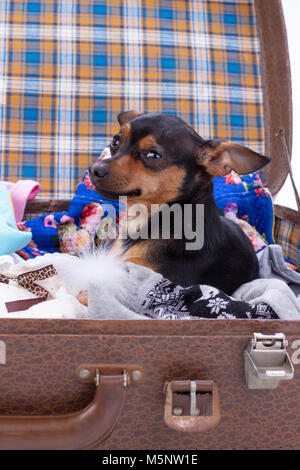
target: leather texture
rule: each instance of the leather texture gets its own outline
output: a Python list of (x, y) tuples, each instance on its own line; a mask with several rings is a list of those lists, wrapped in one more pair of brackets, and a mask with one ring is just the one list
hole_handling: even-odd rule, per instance
[(102, 376), (93, 399), (84, 409), (76, 412), (55, 416), (51, 415), (45, 416), (0, 416), (0, 448), (5, 450), (16, 449), (29, 450), (27, 449), (38, 450), (53, 449), (57, 450), (64, 449), (71, 449), (92, 448), (96, 446), (109, 435), (116, 424), (120, 415), (124, 403), (125, 395), (124, 379), (122, 375), (114, 376)]
[[(0, 360), (0, 419), (5, 423), (8, 417), (26, 415), (29, 421), (32, 416), (64, 416), (69, 413), (82, 413), (82, 409), (88, 407), (94, 396), (94, 384), (79, 382), (75, 372), (81, 364), (101, 362), (108, 364), (137, 364), (146, 374), (141, 384), (129, 388), (117, 425), (105, 439), (94, 440), (94, 448), (111, 449), (300, 449), (300, 409), (299, 404), (300, 380), (299, 365), (295, 365), (295, 375), (293, 380), (281, 384), (275, 390), (248, 390), (244, 376), (244, 351), (254, 332), (269, 334), (284, 332), (288, 340), (290, 356), (294, 353), (293, 344), (300, 346), (300, 322), (247, 320), (151, 321), (28, 320), (2, 319), (0, 323), (2, 351), (6, 350), (6, 360)], [(292, 110), (290, 72), (285, 28), (280, 0), (256, 0), (255, 2), (260, 39), (264, 93), (266, 154), (272, 156), (272, 162), (264, 171), (266, 183), (274, 195), (278, 192), (287, 175), (288, 165), (281, 148), (278, 135), (280, 129), (285, 129), (290, 153), (292, 142)], [(175, 380), (211, 380), (218, 386), (221, 420), (217, 426), (204, 432), (185, 433), (171, 429), (164, 422), (165, 393), (163, 384)], [(54, 212), (67, 208), (68, 201), (52, 201), (48, 209), (49, 201), (30, 201), (26, 211)], [(79, 426), (82, 435), (74, 446), (88, 445), (83, 439), (86, 432), (85, 426)], [(8, 441), (11, 448), (22, 448), (22, 438)], [(70, 443), (63, 433), (59, 448), (68, 448)], [(5, 446), (6, 433), (1, 429), (0, 447)], [(27, 446), (37, 449), (35, 439), (31, 436)], [(100, 419), (96, 429), (100, 437), (104, 424)]]
[(287, 176), (289, 168), (288, 162), (283, 152), (279, 131), (284, 128), (286, 136), (289, 153), (291, 154), (292, 142), (292, 103), (291, 80), (288, 45), (285, 25), (281, 2), (280, 0), (255, 0), (255, 6), (258, 30), (260, 42), (262, 79), (264, 107), (265, 147), (265, 154), (272, 158), (272, 162), (264, 168), (264, 182), (274, 196), (280, 190)]
[[(220, 407), (217, 386), (211, 381), (191, 381), (172, 381), (167, 384), (165, 392), (166, 396), (164, 415), (164, 421), (170, 428), (181, 432), (198, 433), (202, 433), (218, 425), (220, 420)], [(175, 412), (176, 408), (183, 411), (177, 416)], [(194, 387), (194, 397), (192, 400), (192, 384)], [(194, 399), (194, 407), (191, 406)]]
[[(4, 341), (6, 346), (6, 364), (0, 364), (0, 415), (57, 416), (80, 411), (94, 399), (94, 385), (80, 382), (76, 377), (76, 370), (81, 364), (106, 363), (134, 364), (144, 370), (144, 381), (128, 388), (124, 405), (117, 425), (108, 437), (93, 448), (103, 449), (300, 449), (300, 410), (298, 400), (300, 383), (299, 366), (295, 365), (295, 378), (282, 384), (275, 390), (248, 390), (244, 376), (244, 350), (255, 331), (270, 334), (283, 331), (288, 339), (290, 356), (295, 352), (291, 346), (295, 340), (300, 340), (300, 322), (276, 321), (209, 320), (187, 321), (139, 320), (135, 321), (45, 320), (28, 320), (2, 319), (0, 341)], [(201, 433), (184, 433), (170, 429), (164, 422), (165, 382), (174, 380), (212, 380), (218, 386), (221, 419), (219, 424), (212, 429)], [(85, 426), (80, 426), (80, 431), (84, 436), (87, 432)], [(99, 435), (104, 424), (99, 420)], [(14, 448), (18, 448), (20, 441), (15, 441)], [(67, 440), (60, 446), (68, 446)], [(34, 438), (30, 445), (35, 448)]]
[(299, 224), (300, 226), (300, 212), (280, 205), (275, 205), (275, 216), (281, 219), (285, 219), (290, 221), (295, 224)]

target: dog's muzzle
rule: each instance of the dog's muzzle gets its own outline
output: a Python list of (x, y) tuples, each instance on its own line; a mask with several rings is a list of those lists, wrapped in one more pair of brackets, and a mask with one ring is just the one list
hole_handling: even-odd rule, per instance
[(90, 166), (89, 170), (91, 177), (95, 184), (96, 185), (98, 181), (102, 181), (105, 177), (109, 175), (109, 170), (107, 165), (101, 161), (96, 161)]

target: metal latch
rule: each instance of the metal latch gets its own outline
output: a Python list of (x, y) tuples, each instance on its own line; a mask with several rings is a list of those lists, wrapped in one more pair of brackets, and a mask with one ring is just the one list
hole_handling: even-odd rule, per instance
[(248, 344), (244, 353), (246, 382), (249, 389), (271, 389), (276, 388), (281, 380), (291, 380), (294, 376), (294, 369), (288, 353), (286, 349), (288, 343), (283, 333), (276, 333), (273, 335), (264, 335), (260, 333), (254, 333), (252, 339)]
[(218, 424), (220, 420), (220, 408), (218, 390), (217, 386), (213, 381), (207, 380), (174, 380), (166, 383), (164, 389), (166, 396), (164, 418), (165, 422), (169, 427), (178, 431), (187, 432), (202, 432), (212, 428)]
[(94, 383), (98, 387), (101, 381), (101, 376), (119, 375), (123, 375), (123, 383), (125, 388), (130, 384), (137, 384), (143, 380), (145, 374), (143, 369), (139, 366), (128, 364), (130, 365), (108, 364), (103, 364), (82, 364), (76, 368), (76, 375), (78, 379), (82, 382), (87, 383)]

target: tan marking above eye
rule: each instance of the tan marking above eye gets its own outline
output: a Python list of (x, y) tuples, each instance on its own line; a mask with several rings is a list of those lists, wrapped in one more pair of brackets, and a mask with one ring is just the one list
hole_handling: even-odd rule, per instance
[(152, 147), (153, 147), (158, 144), (157, 143), (155, 139), (152, 135), (148, 135), (140, 140), (138, 143), (138, 148), (140, 151), (143, 150), (148, 150)]

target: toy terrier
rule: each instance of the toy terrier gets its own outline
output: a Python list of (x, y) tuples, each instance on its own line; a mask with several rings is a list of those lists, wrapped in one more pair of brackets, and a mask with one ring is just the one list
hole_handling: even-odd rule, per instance
[(151, 213), (151, 207), (170, 207), (174, 204), (183, 208), (187, 205), (191, 208), (191, 218), (187, 221), (183, 209), (181, 223), (188, 224), (196, 231), (196, 209), (200, 204), (204, 208), (202, 221), (203, 241), (201, 248), (191, 249), (186, 248), (188, 240), (184, 233), (181, 238), (175, 236), (175, 221), (171, 218), (170, 236), (166, 239), (159, 234), (157, 238), (145, 237), (133, 237), (117, 241), (112, 249), (121, 245), (121, 255), (124, 260), (143, 265), (157, 272), (178, 285), (185, 286), (204, 284), (215, 287), (230, 295), (241, 285), (258, 277), (258, 262), (251, 242), (237, 224), (219, 214), (213, 195), (213, 176), (224, 176), (233, 170), (240, 175), (251, 173), (269, 164), (270, 158), (259, 154), (242, 145), (214, 140), (206, 140), (201, 137), (184, 121), (174, 115), (162, 114), (143, 114), (131, 110), (118, 114), (120, 129), (102, 155), (90, 168), (90, 176), (97, 192), (109, 199), (116, 200), (121, 196), (126, 196), (128, 208), (136, 204), (143, 204), (148, 210), (149, 215), (144, 221), (150, 235), (154, 222), (160, 226), (162, 211)]

